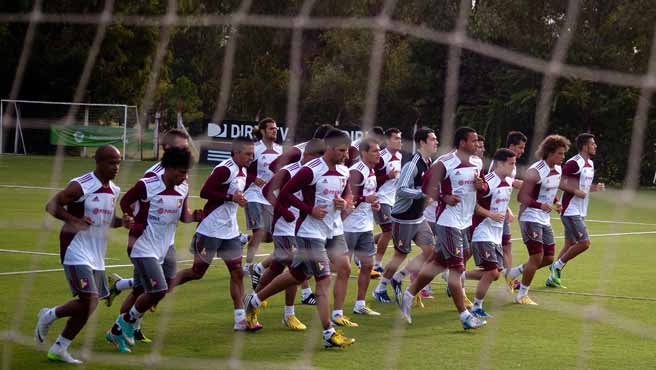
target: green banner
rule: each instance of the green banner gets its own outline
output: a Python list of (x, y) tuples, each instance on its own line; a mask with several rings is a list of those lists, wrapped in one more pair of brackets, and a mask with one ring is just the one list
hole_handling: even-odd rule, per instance
[[(83, 147), (96, 147), (107, 144), (112, 144), (120, 148), (123, 144), (124, 129), (120, 127), (96, 126), (72, 125), (67, 126), (61, 125), (50, 125), (50, 143), (54, 145), (74, 146)], [(126, 132), (127, 136), (127, 147), (138, 147), (139, 143), (139, 130), (136, 128), (127, 128)], [(152, 148), (153, 134), (153, 130), (144, 130), (143, 134), (142, 143), (142, 148)]]

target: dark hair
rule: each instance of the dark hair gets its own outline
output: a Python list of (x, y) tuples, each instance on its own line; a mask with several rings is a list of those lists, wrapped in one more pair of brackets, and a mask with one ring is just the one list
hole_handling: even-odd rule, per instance
[(380, 145), (379, 141), (372, 137), (366, 137), (360, 141), (359, 148), (359, 152), (362, 153), (367, 152), (375, 145)]
[(511, 131), (507, 134), (506, 143), (506, 148), (510, 146), (511, 145), (518, 145), (523, 142), (525, 144), (528, 140), (526, 136), (526, 135), (519, 131)]
[(549, 154), (555, 152), (559, 148), (565, 148), (565, 151), (568, 151), (571, 143), (568, 139), (560, 135), (549, 135), (541, 142), (536, 153), (538, 157), (542, 159), (546, 159)]
[(231, 152), (232, 154), (243, 151), (244, 147), (248, 145), (254, 145), (253, 140), (249, 138), (244, 136), (240, 136), (235, 139), (233, 139), (232, 143)]
[(426, 127), (421, 127), (415, 132), (414, 137), (413, 139), (416, 144), (418, 144), (422, 141), (427, 142), (428, 137), (431, 133), (435, 134), (435, 132), (433, 129)]
[(316, 128), (316, 129), (314, 133), (313, 138), (322, 139), (324, 139), (327, 133), (330, 131), (335, 129), (333, 125), (329, 124), (323, 124)]
[(307, 142), (303, 153), (307, 153), (311, 155), (317, 156), (322, 156), (325, 152), (325, 144), (323, 140), (321, 139), (312, 139)]
[(166, 169), (169, 168), (188, 169), (192, 167), (193, 163), (193, 156), (189, 149), (185, 148), (172, 147), (168, 150), (164, 152), (161, 162), (162, 167)]
[(163, 146), (173, 146), (173, 144), (176, 138), (179, 138), (188, 140), (189, 136), (183, 130), (175, 128), (168, 131), (163, 135), (159, 143)]
[(454, 138), (453, 144), (456, 149), (458, 148), (461, 141), (463, 140), (467, 140), (467, 136), (471, 133), (476, 133), (475, 129), (468, 127), (464, 126), (458, 128), (455, 133)]
[(385, 136), (385, 132), (383, 128), (380, 126), (374, 126), (368, 131), (367, 136), (370, 136), (375, 138), (379, 140), (381, 138)]
[(337, 129), (333, 129), (328, 131), (323, 138), (324, 142), (325, 142), (326, 148), (334, 148), (340, 145), (351, 145), (351, 140), (348, 134), (343, 131)]
[(513, 151), (506, 148), (500, 148), (494, 153), (493, 158), (493, 159), (495, 163), (504, 162), (508, 160), (509, 158), (516, 157), (516, 155)]
[(597, 138), (593, 134), (589, 133), (582, 133), (577, 136), (575, 140), (577, 148), (580, 151), (584, 145), (586, 145), (589, 141), (589, 140)]
[(401, 134), (401, 131), (397, 128), (390, 128), (386, 130), (384, 134), (387, 138), (391, 138), (393, 134)]
[(485, 137), (483, 135), (479, 134), (477, 134), (477, 141), (480, 141), (485, 142)]

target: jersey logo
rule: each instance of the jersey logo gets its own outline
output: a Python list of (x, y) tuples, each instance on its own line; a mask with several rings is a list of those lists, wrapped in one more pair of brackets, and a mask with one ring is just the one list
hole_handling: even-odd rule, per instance
[(460, 171), (456, 171), (455, 174), (456, 175), (460, 175)]
[(325, 266), (323, 262), (317, 262), (317, 266), (319, 271), (325, 270), (324, 269)]
[(95, 196), (92, 200), (92, 202), (99, 202), (99, 200), (98, 196)]
[(159, 204), (163, 203), (163, 198), (158, 198), (160, 199), (156, 202)]
[(327, 179), (324, 178), (322, 182), (323, 184), (324, 182), (324, 184), (328, 182)]
[(87, 278), (80, 278), (79, 284), (80, 282), (80, 287), (81, 289), (85, 289), (85, 288), (89, 287), (89, 279)]
[(154, 279), (151, 278), (150, 281), (151, 287), (157, 287), (158, 285), (158, 280)]

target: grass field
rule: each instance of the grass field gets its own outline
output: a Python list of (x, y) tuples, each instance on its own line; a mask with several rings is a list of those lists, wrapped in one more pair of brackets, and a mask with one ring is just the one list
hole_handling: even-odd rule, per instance
[[(656, 265), (656, 219), (654, 212), (656, 193), (646, 190), (630, 201), (622, 201), (618, 191), (593, 194), (588, 225), (592, 240), (592, 248), (565, 268), (562, 281), (570, 289), (553, 291), (544, 287), (546, 270), (537, 272), (531, 295), (540, 305), (533, 308), (513, 305), (509, 294), (499, 282), (493, 285), (485, 306), (495, 316), (484, 329), (473, 332), (463, 332), (451, 301), (444, 296), (442, 280), (433, 283), (437, 298), (426, 302), (426, 308), (414, 308), (412, 326), (401, 323), (396, 305), (370, 302), (371, 307), (382, 313), (381, 317), (354, 317), (361, 327), (344, 330), (358, 341), (346, 350), (323, 350), (320, 346), (320, 327), (313, 307), (297, 305), (297, 316), (311, 328), (305, 333), (291, 332), (281, 326), (282, 298), (274, 297), (269, 308), (260, 315), (265, 329), (253, 334), (233, 333), (232, 328), (232, 305), (228, 290), (228, 275), (223, 263), (215, 263), (203, 280), (184, 285), (161, 303), (156, 313), (147, 315), (143, 328), (156, 341), (149, 345), (138, 344), (132, 354), (116, 354), (103, 337), (104, 331), (113, 323), (123, 294), (110, 309), (101, 304), (87, 326), (71, 346), (78, 356), (86, 340), (89, 344), (88, 367), (95, 369), (118, 369), (151, 367), (175, 369), (212, 368), (286, 369), (303, 366), (330, 369), (654, 369), (656, 357), (656, 289), (654, 269)], [(0, 320), (2, 369), (44, 369), (67, 367), (46, 362), (45, 348), (35, 348), (32, 333), (39, 308), (63, 303), (71, 297), (62, 271), (13, 274), (6, 273), (60, 268), (58, 238), (60, 222), (45, 215), (44, 206), (53, 191), (44, 188), (61, 188), (71, 178), (93, 169), (93, 161), (71, 158), (64, 159), (62, 169), (53, 172), (53, 157), (0, 156), (0, 249), (9, 250), (0, 252)], [(125, 251), (127, 235), (125, 228), (111, 231), (107, 257), (108, 266), (130, 264)], [(195, 225), (179, 225), (176, 239), (179, 268), (188, 267), (190, 256), (187, 249)], [(139, 178), (149, 163), (125, 162), (116, 181), (124, 192)], [(190, 177), (191, 194), (196, 195), (211, 167), (197, 166)], [(528, 253), (520, 240), (515, 240), (513, 253), (514, 263), (524, 262)], [(355, 282), (352, 278), (345, 310), (350, 313), (355, 293)], [(57, 320), (50, 332), (48, 346), (63, 327), (65, 320)], [(108, 271), (130, 277), (131, 267), (108, 267)], [(553, 220), (555, 235), (563, 235), (561, 221)], [(272, 247), (265, 243), (258, 253), (269, 253)], [(197, 197), (192, 200), (192, 207), (202, 207), (202, 202)], [(474, 282), (468, 282), (469, 297), (473, 297)], [(513, 224), (513, 236), (519, 237), (518, 224)], [(56, 255), (28, 254), (19, 251), (52, 253)], [(563, 243), (559, 237), (558, 251)]]

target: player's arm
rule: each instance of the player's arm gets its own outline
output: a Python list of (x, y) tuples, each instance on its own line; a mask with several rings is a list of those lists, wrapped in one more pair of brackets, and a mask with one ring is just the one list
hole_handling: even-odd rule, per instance
[(291, 178), (290, 173), (286, 170), (281, 170), (273, 176), (263, 189), (263, 194), (269, 202), (288, 223), (294, 220), (294, 214), (289, 209), (288, 204), (280, 199), (275, 197), (274, 192), (281, 189)]
[(531, 191), (539, 182), (539, 174), (536, 169), (530, 168), (526, 173), (526, 177), (518, 193), (518, 200), (523, 206), (531, 208), (541, 209), (547, 212), (551, 212), (552, 208), (550, 204), (542, 203), (533, 198)]
[(412, 164), (412, 162), (408, 162), (407, 164), (402, 167), (401, 173), (398, 180), (396, 188), (396, 197), (403, 199), (403, 198), (410, 199), (419, 199), (425, 196), (421, 189), (414, 189), (414, 179), (417, 174), (417, 166)]
[(200, 222), (203, 218), (203, 210), (201, 209), (194, 210), (193, 212), (189, 209), (188, 200), (188, 196), (183, 200), (182, 210), (180, 218), (180, 221), (184, 223)]
[(288, 164), (297, 162), (301, 160), (302, 155), (301, 150), (295, 147), (291, 147), (269, 164), (269, 168), (273, 173), (277, 173), (282, 167)]
[(476, 204), (475, 211), (476, 214), (483, 217), (489, 218), (497, 222), (501, 222), (504, 220), (505, 216), (504, 214), (496, 213), (492, 212), (489, 210), (483, 207), (478, 204)]
[(69, 213), (64, 207), (71, 204), (84, 195), (81, 185), (76, 181), (71, 181), (66, 188), (56, 194), (46, 205), (45, 210), (54, 217), (74, 227), (78, 230), (86, 230), (93, 222), (87, 217), (80, 219)]
[(560, 181), (559, 188), (564, 191), (572, 194), (577, 197), (585, 198), (588, 194), (580, 189), (576, 177), (573, 176), (579, 173), (579, 167), (575, 160), (571, 160), (566, 163), (563, 167), (563, 174)]
[[(324, 208), (327, 206), (323, 205), (318, 207), (314, 207), (311, 205), (306, 203), (295, 196), (295, 193), (302, 190), (306, 186), (312, 183), (314, 175), (311, 169), (303, 166), (282, 188), (279, 194), (279, 201), (288, 204), (290, 204), (306, 214), (312, 214), (314, 217), (314, 209), (319, 208)], [(324, 217), (325, 215), (325, 209), (324, 211)]]
[(220, 190), (225, 182), (230, 178), (230, 171), (226, 166), (222, 166), (213, 170), (213, 171), (205, 182), (201, 190), (200, 195), (201, 198), (213, 201), (233, 201), (233, 195), (232, 195)]
[(264, 179), (257, 177), (257, 173), (258, 161), (256, 158), (253, 162), (252, 161), (247, 169), (246, 184), (244, 189), (248, 189), (251, 184), (253, 183), (257, 186), (261, 187), (265, 185), (266, 181)]
[(139, 181), (131, 188), (130, 188), (122, 198), (120, 202), (120, 208), (123, 213), (122, 222), (123, 226), (129, 229), (135, 227), (134, 217), (137, 217), (134, 213), (134, 208), (131, 206), (138, 201), (147, 199), (147, 192), (145, 184), (143, 181)]

